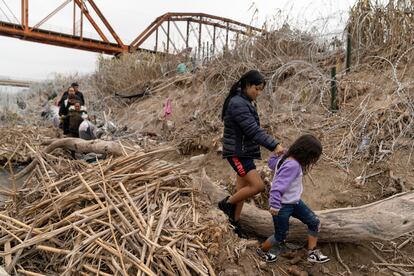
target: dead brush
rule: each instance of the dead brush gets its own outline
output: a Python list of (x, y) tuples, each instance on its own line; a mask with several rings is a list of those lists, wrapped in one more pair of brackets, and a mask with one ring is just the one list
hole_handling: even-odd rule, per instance
[(119, 93), (125, 95), (133, 94), (135, 92), (140, 92), (143, 87), (150, 82), (162, 78), (175, 70), (177, 65), (180, 61), (183, 62), (181, 56), (161, 55), (156, 55), (149, 53), (131, 53), (127, 54), (123, 54), (116, 58), (108, 59), (101, 57), (98, 60), (97, 68), (94, 77), (95, 88), (105, 95), (114, 95), (115, 93)]
[(414, 26), (414, 1), (389, 0), (385, 5), (381, 1), (359, 0), (351, 10), (347, 28), (351, 35), (353, 52), (357, 55), (357, 62), (361, 64), (367, 62), (383, 65), (385, 60), (374, 60), (370, 58), (373, 56), (381, 56), (388, 60), (395, 62), (406, 50), (411, 48), (414, 41), (412, 34), (412, 30)]
[(37, 127), (21, 127), (12, 126), (8, 127), (1, 127), (0, 130), (1, 133), (0, 138), (0, 166), (4, 166), (6, 169), (9, 162), (12, 165), (29, 163), (33, 159), (33, 154), (25, 144), (31, 144), (34, 148), (38, 149), (49, 133), (50, 129), (41, 128)]
[[(261, 109), (264, 105), (270, 122), (276, 115), (277, 111), (285, 111), (293, 113), (299, 103), (305, 107), (320, 102), (328, 111), (329, 93), (329, 83), (330, 79), (325, 68), (320, 67), (319, 62), (328, 58), (335, 57), (338, 53), (329, 49), (322, 43), (310, 34), (291, 29), (286, 25), (280, 30), (270, 32), (262, 37), (249, 38), (239, 43), (238, 47), (231, 51), (225, 52), (209, 61), (198, 72), (196, 78), (204, 79), (201, 88), (205, 93), (200, 93), (197, 99), (196, 109), (197, 119), (188, 121), (173, 137), (177, 142), (181, 142), (185, 134), (185, 139), (196, 140), (199, 135), (217, 133), (221, 128), (220, 112), (225, 97), (230, 87), (246, 71), (252, 69), (259, 69), (268, 78), (264, 94), (258, 102)], [(291, 119), (297, 122), (297, 117)]]
[[(362, 159), (367, 161), (372, 164), (385, 160), (398, 149), (406, 149), (409, 156), (408, 163), (410, 163), (412, 154), (414, 147), (414, 103), (413, 84), (410, 79), (403, 80), (403, 76), (399, 75), (397, 68), (404, 55), (401, 55), (394, 64), (387, 60), (386, 62), (391, 68), (391, 82), (390, 87), (380, 87), (373, 83), (366, 82), (361, 86), (364, 90), (359, 97), (358, 104), (349, 109), (341, 116), (336, 116), (332, 118), (333, 126), (329, 127), (324, 130), (324, 137), (330, 137), (324, 141), (329, 154), (325, 155), (331, 160), (337, 160), (339, 165), (347, 169), (354, 159)], [(342, 85), (352, 84), (352, 81), (344, 80)], [(335, 132), (343, 136), (336, 139), (331, 138), (336, 135)], [(342, 128), (342, 132), (337, 131)]]
[(197, 169), (185, 170), (182, 165), (166, 162), (158, 158), (174, 149), (168, 148), (160, 148), (155, 151), (145, 153), (140, 151), (115, 159), (109, 159), (93, 164), (47, 158), (38, 153), (39, 164), (25, 183), (0, 212), (0, 247), (3, 251), (0, 262), (9, 273), (31, 275), (60, 275), (84, 274), (161, 275), (210, 275), (214, 272), (209, 257), (220, 242), (222, 227), (212, 220), (205, 222), (199, 210), (199, 202), (196, 197), (197, 189), (191, 183), (189, 174)]
[[(386, 159), (396, 148), (412, 138), (413, 114), (412, 84), (409, 80), (402, 81), (407, 74), (407, 67), (402, 68), (411, 52), (408, 46), (411, 38), (396, 40), (395, 35), (398, 31), (396, 22), (404, 22), (399, 28), (404, 28), (402, 38), (409, 29), (409, 16), (399, 14), (412, 8), (407, 3), (403, 10), (401, 3), (390, 2), (386, 9), (374, 5), (369, 1), (360, 1), (353, 8), (349, 22), (353, 43), (358, 43), (356, 49), (368, 50), (376, 51), (377, 39), (382, 41), (378, 44), (384, 52), (375, 52), (386, 56), (375, 58), (382, 64), (391, 64), (393, 87), (386, 92), (374, 82), (356, 80), (351, 77), (346, 78), (341, 68), (344, 56), (342, 47), (333, 46), (325, 39), (314, 34), (293, 29), (286, 25), (279, 30), (271, 31), (260, 37), (251, 37), (239, 42), (237, 47), (209, 60), (197, 72), (194, 78), (203, 80), (199, 92), (194, 100), (194, 112), (184, 124), (177, 127), (167, 138), (174, 141), (188, 153), (195, 151), (201, 146), (204, 150), (213, 148), (216, 139), (204, 139), (208, 143), (200, 142), (200, 137), (214, 137), (220, 134), (222, 123), (219, 115), (223, 101), (231, 85), (248, 69), (259, 69), (267, 78), (267, 84), (263, 96), (258, 100), (259, 111), (265, 114), (265, 121), (270, 127), (270, 131), (277, 131), (276, 122), (287, 119), (298, 133), (303, 131), (307, 112), (320, 113), (321, 118), (325, 118), (320, 127), (314, 126), (310, 130), (319, 132), (326, 145), (324, 158), (347, 169), (355, 158), (377, 162)], [(141, 53), (134, 56), (125, 56), (118, 60), (103, 61), (97, 72), (97, 79), (102, 78), (98, 86), (106, 93), (113, 91), (133, 91), (144, 77), (136, 78), (141, 74), (149, 79), (159, 77), (156, 91), (160, 92), (175, 85), (176, 77), (166, 78), (162, 76), (163, 68), (174, 69), (178, 61), (172, 61), (147, 57)], [(338, 67), (338, 85), (345, 113), (334, 114), (329, 110), (330, 96), (330, 68), (334, 65)], [(358, 105), (344, 107), (357, 91), (353, 88), (348, 89), (347, 95), (343, 95), (342, 89), (354, 84), (361, 84), (365, 87), (358, 97), (362, 98)], [(389, 97), (384, 106), (375, 105), (376, 95), (385, 95)], [(371, 70), (378, 70), (374, 63), (360, 59), (361, 64)], [(388, 35), (386, 40), (379, 30)], [(376, 19), (376, 13), (380, 14), (382, 19)], [(395, 58), (400, 49), (402, 54)], [(397, 48), (396, 42), (402, 40)]]

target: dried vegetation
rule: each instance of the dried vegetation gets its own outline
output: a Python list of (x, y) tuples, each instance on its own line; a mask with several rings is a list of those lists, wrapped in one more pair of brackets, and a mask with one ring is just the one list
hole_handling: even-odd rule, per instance
[(189, 176), (190, 171), (184, 169), (182, 165), (166, 162), (158, 158), (172, 149), (166, 148), (151, 152), (136, 152), (114, 160), (107, 160), (93, 164), (44, 156), (40, 151), (36, 153), (39, 165), (0, 214), (1, 243), (6, 270), (19, 274), (39, 273), (43, 275), (59, 274), (65, 275), (97, 273), (101, 275), (117, 274), (128, 275), (161, 275), (190, 275), (194, 273), (207, 276), (213, 269), (208, 256), (216, 255), (223, 232), (227, 231), (226, 225), (220, 225), (211, 221), (206, 222), (198, 210), (202, 204), (197, 198), (197, 184)]

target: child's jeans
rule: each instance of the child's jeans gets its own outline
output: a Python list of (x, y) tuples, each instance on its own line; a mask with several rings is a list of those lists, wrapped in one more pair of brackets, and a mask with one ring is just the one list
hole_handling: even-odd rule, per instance
[(295, 204), (282, 204), (282, 208), (279, 210), (278, 215), (274, 216), (273, 217), (274, 226), (275, 230), (275, 234), (270, 237), (270, 240), (273, 245), (284, 242), (288, 234), (289, 226), (289, 219), (291, 216), (299, 220), (308, 226), (308, 234), (316, 237), (319, 231), (320, 221), (313, 211), (301, 200)]

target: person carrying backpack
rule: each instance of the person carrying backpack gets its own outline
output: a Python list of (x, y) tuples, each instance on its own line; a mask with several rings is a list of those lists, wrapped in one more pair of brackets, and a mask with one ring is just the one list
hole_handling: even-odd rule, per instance
[(68, 131), (71, 137), (79, 137), (79, 128), (84, 119), (87, 117), (85, 108), (81, 106), (80, 101), (76, 101), (73, 107), (70, 107), (67, 117), (68, 117)]

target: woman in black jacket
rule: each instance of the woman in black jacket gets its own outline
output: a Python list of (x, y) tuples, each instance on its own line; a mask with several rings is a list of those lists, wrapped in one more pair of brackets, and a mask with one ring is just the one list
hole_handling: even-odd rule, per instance
[(236, 227), (236, 232), (241, 231), (238, 224), (241, 212), (245, 200), (263, 191), (265, 187), (262, 179), (257, 171), (254, 163), (254, 159), (261, 159), (260, 146), (264, 147), (278, 155), (283, 154), (283, 148), (279, 142), (270, 136), (261, 128), (258, 114), (254, 102), (263, 90), (265, 85), (265, 81), (262, 75), (256, 70), (251, 70), (243, 75), (238, 82), (234, 84), (225, 100), (222, 111), (222, 119), (224, 123), (223, 148), (223, 158), (226, 158), (237, 174), (236, 183), (236, 193), (221, 200), (218, 205), (221, 210), (228, 216), (231, 223)]

